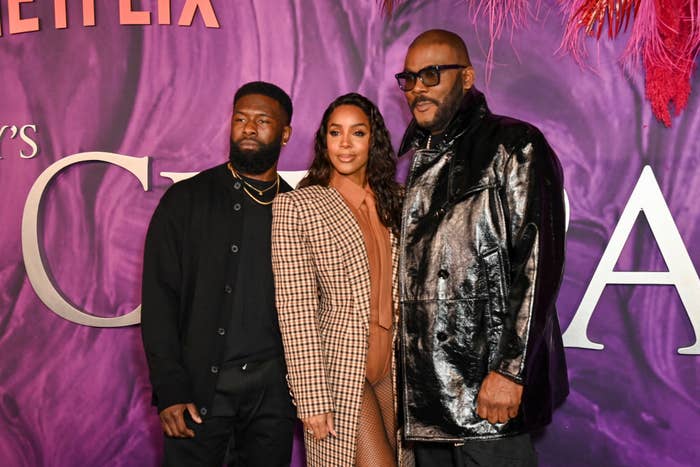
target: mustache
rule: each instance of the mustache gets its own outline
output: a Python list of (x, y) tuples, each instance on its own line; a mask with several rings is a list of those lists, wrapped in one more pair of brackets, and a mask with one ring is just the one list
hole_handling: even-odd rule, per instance
[(439, 106), (439, 102), (437, 100), (424, 96), (418, 96), (413, 102), (410, 107), (412, 111), (416, 106), (422, 102), (429, 102), (437, 106)]

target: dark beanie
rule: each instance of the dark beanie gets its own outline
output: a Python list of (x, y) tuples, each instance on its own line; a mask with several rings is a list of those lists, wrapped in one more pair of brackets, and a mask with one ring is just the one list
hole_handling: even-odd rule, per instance
[(267, 82), (259, 81), (255, 81), (244, 84), (236, 91), (234, 99), (234, 107), (239, 99), (247, 95), (255, 94), (264, 95), (273, 99), (279, 103), (286, 113), (290, 123), (292, 117), (293, 109), (291, 100), (287, 93), (276, 85)]

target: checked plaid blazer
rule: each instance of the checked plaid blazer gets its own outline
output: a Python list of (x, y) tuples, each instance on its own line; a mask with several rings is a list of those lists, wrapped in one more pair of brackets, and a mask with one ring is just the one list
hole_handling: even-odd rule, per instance
[[(321, 186), (311, 186), (276, 196), (273, 206), (272, 239), (272, 258), (279, 320), (289, 375), (290, 386), (300, 419), (332, 411), (338, 437), (330, 436), (320, 442), (305, 434), (307, 465), (320, 467), (354, 466), (357, 429), (365, 372), (370, 300), (370, 284), (367, 255), (362, 234), (353, 214), (335, 189)], [(394, 330), (398, 329), (397, 239), (392, 235)]]

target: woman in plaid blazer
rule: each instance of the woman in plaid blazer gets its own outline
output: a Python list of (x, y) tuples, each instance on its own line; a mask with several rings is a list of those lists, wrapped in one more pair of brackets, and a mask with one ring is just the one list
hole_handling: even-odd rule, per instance
[(315, 139), (315, 157), (308, 174), (295, 191), (278, 195), (273, 205), (272, 256), (278, 313), (289, 374), (289, 382), (300, 419), (304, 422), (307, 464), (311, 466), (396, 466), (396, 407), (393, 351), (397, 325), (397, 233), (400, 225), (402, 189), (395, 181), (396, 160), (383, 119), (375, 105), (359, 94), (348, 94), (335, 100), (325, 112)]

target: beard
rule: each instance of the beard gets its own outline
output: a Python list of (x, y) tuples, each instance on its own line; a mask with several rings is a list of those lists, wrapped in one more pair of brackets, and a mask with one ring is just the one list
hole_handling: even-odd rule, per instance
[(277, 140), (276, 142), (265, 144), (258, 142), (259, 145), (257, 149), (241, 149), (238, 143), (231, 141), (230, 148), (229, 159), (234, 168), (243, 174), (258, 175), (264, 173), (273, 167), (277, 162), (279, 158), (281, 149), (281, 140)]
[(462, 87), (462, 81), (457, 79), (447, 95), (445, 97), (442, 102), (423, 96), (417, 98), (411, 105), (411, 110), (422, 101), (427, 101), (436, 105), (437, 109), (432, 120), (423, 124), (419, 124), (420, 127), (431, 132), (443, 132), (459, 108), (464, 95), (464, 91)]

